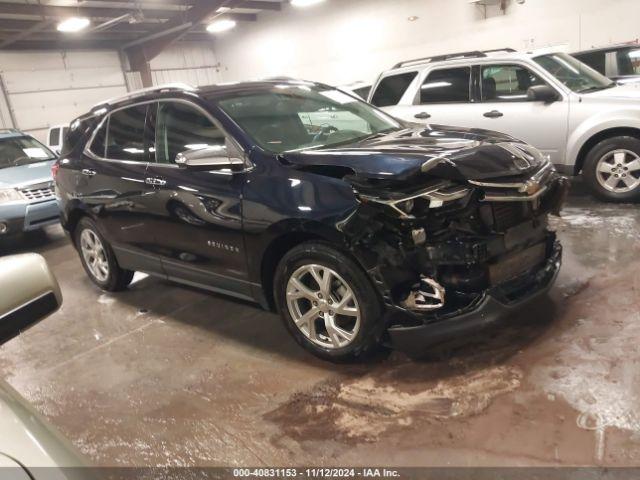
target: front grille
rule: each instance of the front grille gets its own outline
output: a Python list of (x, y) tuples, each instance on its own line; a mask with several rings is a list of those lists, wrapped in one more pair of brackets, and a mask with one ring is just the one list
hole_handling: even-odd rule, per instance
[(528, 209), (526, 203), (502, 203), (494, 202), (491, 203), (494, 225), (495, 230), (499, 232), (503, 232), (523, 222), (526, 218), (526, 214)]
[(509, 229), (522, 223), (533, 216), (531, 206), (528, 202), (488, 202), (480, 207), (480, 216), (487, 227), (499, 233), (504, 233)]
[(52, 183), (46, 183), (44, 184), (34, 185), (21, 189), (21, 193), (26, 199), (30, 201), (47, 200), (51, 199), (55, 197)]

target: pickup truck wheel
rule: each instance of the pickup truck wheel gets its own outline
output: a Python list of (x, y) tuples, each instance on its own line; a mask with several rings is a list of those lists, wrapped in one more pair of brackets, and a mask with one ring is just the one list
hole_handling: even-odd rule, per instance
[(594, 194), (602, 200), (613, 202), (630, 202), (640, 199), (640, 139), (627, 136), (620, 136), (601, 141), (588, 153), (583, 170), (584, 179)]
[(286, 327), (298, 343), (318, 357), (335, 362), (353, 361), (374, 351), (379, 344), (385, 327), (382, 316), (382, 305), (376, 292), (367, 276), (354, 261), (329, 245), (321, 242), (308, 242), (294, 248), (284, 256), (276, 270), (274, 292), (277, 306)]
[(96, 225), (91, 219), (84, 217), (79, 222), (75, 231), (75, 243), (78, 249), (83, 267), (92, 281), (103, 290), (112, 292), (124, 290), (131, 282), (133, 278), (134, 272), (127, 270), (121, 269), (117, 263), (114, 253), (107, 241), (101, 235)]

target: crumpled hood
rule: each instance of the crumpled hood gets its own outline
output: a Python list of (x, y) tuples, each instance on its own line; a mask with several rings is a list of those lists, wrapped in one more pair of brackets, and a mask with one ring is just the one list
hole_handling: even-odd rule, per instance
[(9, 167), (0, 169), (0, 188), (16, 187), (20, 187), (28, 185), (52, 181), (52, 177), (51, 168), (55, 160), (46, 161), (13, 167)]
[(350, 169), (358, 181), (371, 180), (406, 181), (422, 176), (462, 181), (505, 177), (537, 171), (545, 159), (538, 150), (507, 135), (486, 130), (457, 128), (435, 125), (406, 129), (376, 136), (362, 141), (337, 148), (317, 149), (283, 154), (284, 161), (295, 167), (320, 172), (323, 166)]

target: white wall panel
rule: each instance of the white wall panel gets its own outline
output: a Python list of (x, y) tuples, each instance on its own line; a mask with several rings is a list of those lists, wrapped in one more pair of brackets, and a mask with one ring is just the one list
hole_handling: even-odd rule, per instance
[(117, 52), (107, 51), (85, 51), (79, 52), (0, 52), (0, 65), (9, 103), (16, 121), (16, 127), (32, 134), (41, 140), (45, 140), (48, 126), (68, 123), (74, 118), (86, 112), (95, 104), (103, 100), (126, 93), (125, 79)]
[(69, 123), (74, 118), (88, 111), (92, 106), (110, 98), (125, 94), (127, 89), (122, 85), (121, 86), (75, 90), (68, 89), (55, 91), (37, 92), (22, 94), (9, 95), (17, 123), (20, 129), (27, 131), (45, 129), (52, 125)]
[(217, 62), (212, 43), (199, 43), (195, 44), (187, 43), (173, 47), (163, 52), (150, 63), (154, 86), (169, 83), (185, 83), (196, 86), (210, 85), (222, 81), (218, 72)]
[[(469, 4), (467, 0), (328, 0), (322, 4), (307, 8), (297, 8), (285, 5), (282, 12), (263, 12), (256, 24), (240, 24), (237, 28), (216, 37), (215, 50), (223, 81), (234, 81), (284, 75), (339, 84), (360, 80), (373, 81), (380, 72), (403, 60), (450, 52), (511, 46), (520, 50), (555, 45), (564, 45), (574, 50), (616, 42), (629, 41), (639, 37), (640, 0), (527, 0), (522, 6), (511, 0), (504, 16), (496, 7), (488, 7), (486, 18), (482, 8)], [(419, 17), (416, 21), (408, 21), (413, 16)]]

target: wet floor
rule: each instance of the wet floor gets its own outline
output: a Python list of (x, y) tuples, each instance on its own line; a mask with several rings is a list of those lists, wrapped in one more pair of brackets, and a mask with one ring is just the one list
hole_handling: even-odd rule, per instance
[(605, 205), (592, 200), (577, 187), (569, 200), (562, 219), (554, 221), (565, 248), (565, 264), (550, 297), (482, 336), (435, 350), (427, 360), (413, 361), (398, 353), (381, 355), (366, 364), (337, 366), (320, 361), (301, 350), (288, 336), (278, 317), (245, 303), (139, 275), (130, 290), (115, 295), (101, 293), (88, 282), (77, 256), (58, 227), (22, 239), (20, 248), (1, 245), (3, 252), (38, 251), (48, 259), (61, 283), (65, 303), (59, 312), (0, 348), (0, 375), (22, 394), (96, 465), (230, 466), (243, 465), (371, 465), (415, 466), (474, 465), (640, 465), (640, 275), (640, 213), (637, 205)]

